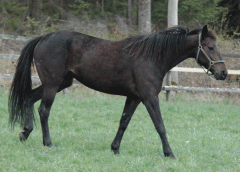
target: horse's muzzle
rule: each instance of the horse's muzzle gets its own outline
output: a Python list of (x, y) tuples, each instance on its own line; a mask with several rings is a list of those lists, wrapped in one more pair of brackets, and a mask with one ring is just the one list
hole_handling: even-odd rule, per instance
[(227, 76), (228, 75), (227, 70), (221, 70), (217, 72), (216, 71), (214, 75), (216, 79), (217, 80), (225, 80)]

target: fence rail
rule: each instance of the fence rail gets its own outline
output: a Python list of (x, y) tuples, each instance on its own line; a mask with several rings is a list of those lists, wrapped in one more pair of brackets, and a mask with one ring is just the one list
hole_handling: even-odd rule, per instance
[[(14, 76), (15, 75), (9, 74), (0, 74), (0, 79), (8, 79), (12, 80)], [(40, 81), (40, 80), (38, 76), (33, 76), (31, 77), (33, 81), (41, 82)], [(73, 84), (82, 84), (80, 82), (74, 79)]]
[(32, 37), (17, 36), (4, 34), (0, 34), (0, 39), (7, 40), (21, 41), (26, 42), (32, 39)]
[(14, 60), (18, 60), (19, 56), (20, 55), (6, 54), (0, 54), (0, 59), (5, 59)]
[[(166, 100), (168, 101), (169, 99), (170, 91), (177, 91), (181, 90), (190, 91), (200, 91), (219, 92), (239, 93), (240, 93), (240, 89), (236, 88), (212, 88), (192, 87), (172, 86), (171, 87), (171, 82), (170, 71), (167, 75), (167, 79), (166, 81), (167, 85), (165, 86), (163, 86), (163, 90), (167, 91), (166, 92)], [(33, 38), (29, 37), (17, 36), (2, 34), (0, 34), (0, 40), (3, 39), (8, 40), (21, 41), (26, 42)], [(184, 72), (199, 73), (204, 73), (203, 69), (199, 68), (188, 68), (180, 67), (176, 67), (171, 70), (172, 71)], [(0, 59), (4, 59), (17, 60), (19, 57), (19, 55), (7, 54), (0, 54)], [(236, 58), (240, 58), (240, 54), (232, 53), (221, 53), (221, 56), (225, 57)], [(13, 79), (13, 75), (9, 74), (0, 74), (0, 78), (3, 79)], [(240, 75), (240, 70), (228, 70), (228, 74), (233, 75)], [(34, 81), (40, 81), (39, 78), (40, 77), (33, 76), (32, 79)], [(73, 84), (79, 84), (79, 82), (75, 80), (74, 80)]]
[[(166, 86), (163, 86), (163, 90), (167, 91), (166, 92), (166, 101), (169, 101), (170, 97), (170, 91), (178, 91), (182, 90), (189, 91), (199, 91), (204, 92), (202, 91), (211, 92), (223, 92), (236, 93), (240, 93), (240, 89), (236, 88), (211, 88), (195, 87), (191, 87), (173, 86), (171, 84), (171, 71), (183, 72), (198, 73), (205, 73), (205, 71), (201, 68), (191, 68), (179, 67), (175, 67), (168, 72), (166, 79)], [(240, 75), (240, 70), (228, 70), (228, 74), (231, 75)]]
[[(183, 67), (174, 67), (171, 71), (183, 72), (198, 73), (207, 73), (201, 68), (193, 68), (187, 67), (189, 68)], [(240, 75), (240, 70), (228, 70), (228, 74), (233, 75)]]
[(223, 92), (234, 93), (240, 93), (240, 89), (236, 88), (211, 88), (195, 87), (190, 87), (174, 86), (163, 86), (163, 88), (162, 89), (166, 91), (178, 91), (182, 90), (187, 91), (191, 91), (206, 92), (218, 92), (225, 93)]

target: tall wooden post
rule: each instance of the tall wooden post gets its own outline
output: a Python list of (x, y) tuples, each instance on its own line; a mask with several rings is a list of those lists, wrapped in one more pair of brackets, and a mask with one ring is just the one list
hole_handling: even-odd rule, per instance
[[(166, 84), (167, 86), (171, 86), (171, 72), (170, 70), (167, 74), (166, 80)], [(169, 101), (170, 97), (170, 92), (168, 89), (166, 92), (166, 101)]]
[[(178, 0), (168, 0), (168, 28), (171, 27), (178, 25)], [(178, 73), (176, 72), (169, 72), (167, 73), (166, 84), (167, 86), (171, 86), (172, 82), (172, 81), (176, 84), (178, 84)], [(166, 91), (166, 100), (169, 101), (170, 93), (170, 91)]]

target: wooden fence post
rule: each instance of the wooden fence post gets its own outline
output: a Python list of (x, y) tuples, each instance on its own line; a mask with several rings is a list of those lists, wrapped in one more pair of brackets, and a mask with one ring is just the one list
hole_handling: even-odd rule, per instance
[[(171, 86), (171, 72), (170, 70), (167, 74), (166, 80), (166, 84), (167, 86)], [(170, 92), (168, 89), (166, 92), (166, 101), (169, 101), (170, 96)]]
[(68, 89), (66, 88), (62, 90), (63, 95), (67, 96), (68, 94)]

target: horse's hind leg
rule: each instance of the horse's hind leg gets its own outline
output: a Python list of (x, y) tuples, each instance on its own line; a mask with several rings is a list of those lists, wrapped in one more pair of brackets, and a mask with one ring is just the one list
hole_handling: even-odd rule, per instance
[(39, 86), (31, 91), (28, 95), (25, 104), (26, 102), (26, 115), (24, 127), (22, 132), (20, 132), (19, 137), (20, 141), (25, 141), (29, 136), (33, 129), (34, 107), (34, 103), (41, 99), (42, 98), (43, 90), (42, 86)]
[(127, 97), (127, 98), (123, 112), (120, 122), (120, 126), (119, 127), (116, 135), (115, 138), (112, 143), (111, 146), (112, 151), (114, 151), (114, 154), (119, 154), (119, 150), (122, 138), (125, 131), (130, 121), (133, 114), (140, 102), (141, 101), (137, 98), (135, 98)]
[(71, 72), (64, 77), (64, 79), (59, 86), (55, 86), (49, 87), (44, 88), (43, 96), (42, 97), (42, 101), (38, 110), (39, 112), (41, 123), (43, 139), (43, 142), (44, 146), (52, 146), (52, 144), (49, 131), (48, 120), (50, 114), (50, 110), (54, 100), (57, 92), (59, 92), (68, 87), (72, 85), (73, 79)]
[(52, 144), (49, 131), (48, 120), (50, 112), (51, 107), (55, 98), (56, 94), (58, 90), (58, 87), (48, 87), (44, 88), (42, 99), (40, 106), (38, 110), (40, 117), (41, 124), (42, 130), (43, 142), (44, 146), (52, 146)]
[[(25, 123), (23, 129), (23, 130), (19, 135), (20, 141), (25, 141), (29, 136), (33, 129), (34, 107), (34, 103), (41, 99), (43, 95), (43, 87), (42, 85), (38, 87), (34, 89), (33, 89), (27, 97), (26, 106), (26, 116)], [(63, 89), (68, 87), (72, 85), (73, 79), (70, 75), (66, 75), (66, 76), (63, 81), (59, 87), (57, 91), (58, 92), (62, 91)]]

